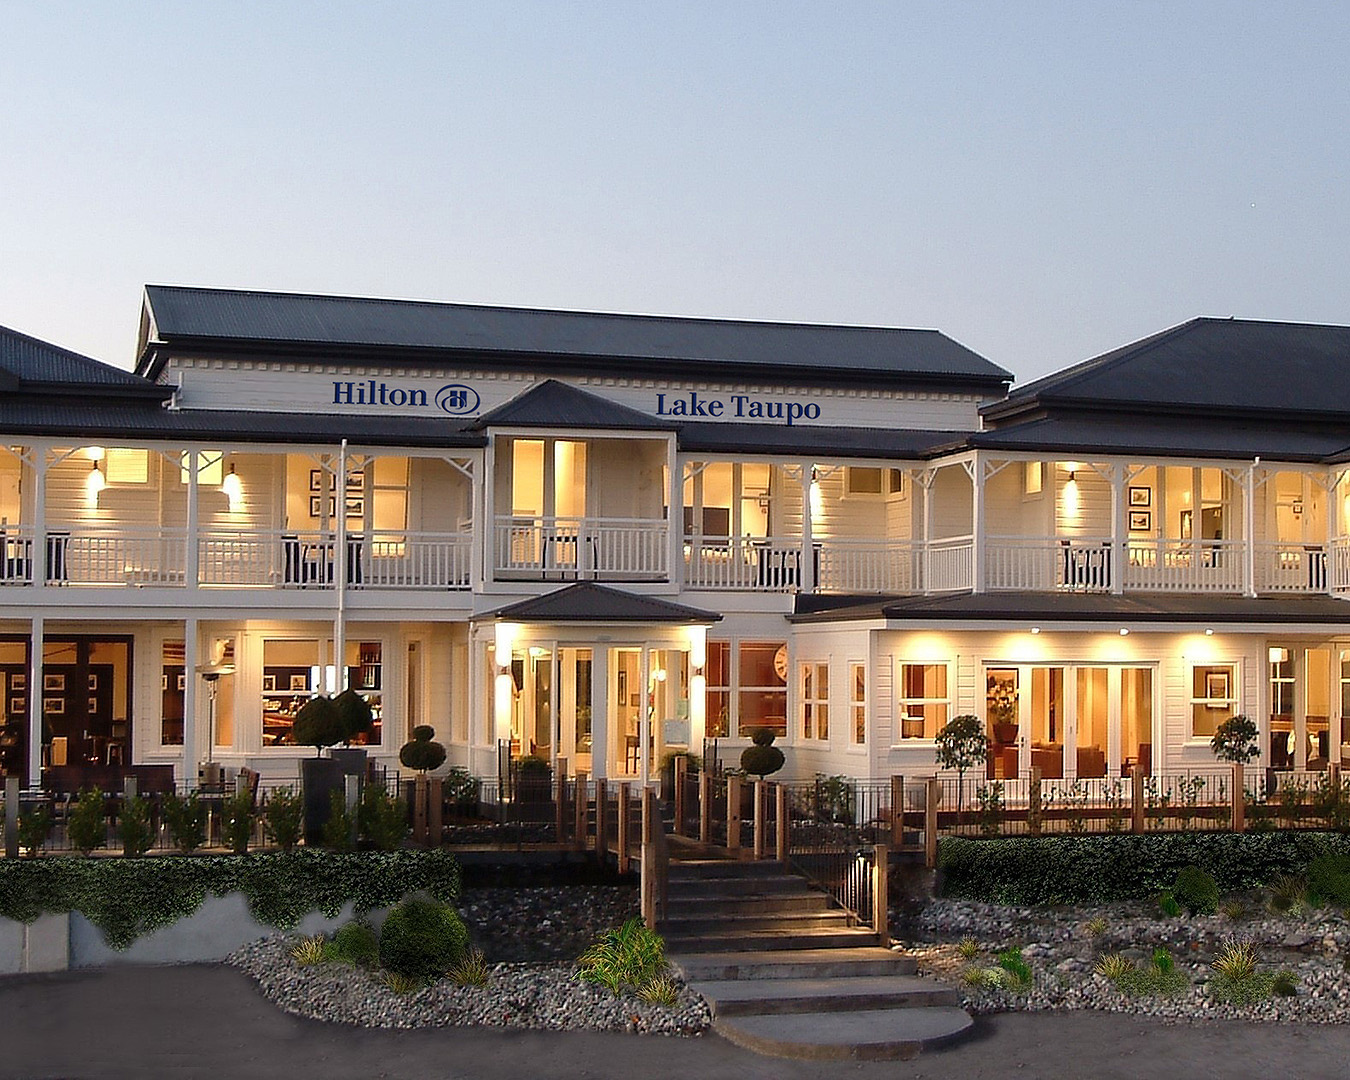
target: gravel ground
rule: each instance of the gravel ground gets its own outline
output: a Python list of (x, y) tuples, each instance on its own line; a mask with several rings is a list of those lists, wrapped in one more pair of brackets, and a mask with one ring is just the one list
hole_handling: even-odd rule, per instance
[[(1281, 1020), (1325, 1024), (1350, 1022), (1350, 922), (1342, 913), (1320, 910), (1272, 915), (1259, 893), (1243, 897), (1244, 913), (1236, 918), (1224, 915), (1162, 918), (1155, 905), (1138, 903), (1092, 907), (1012, 908), (958, 900), (931, 900), (909, 923), (922, 970), (961, 987), (969, 1011), (982, 1014), (1014, 1010), (1100, 1010), (1173, 1019)], [(1290, 970), (1297, 977), (1297, 993), (1247, 1006), (1228, 1005), (1210, 998), (1204, 985), (1212, 973), (1211, 962), (1226, 940), (1250, 940), (1259, 946), (1262, 971)], [(1144, 968), (1158, 946), (1167, 948), (1192, 985), (1175, 995), (1130, 997), (1094, 971), (1097, 960), (1106, 953), (1122, 952)], [(1018, 945), (1033, 971), (1033, 987), (1023, 992), (967, 986), (962, 979), (967, 968), (995, 966), (995, 953), (1011, 945)], [(957, 943), (968, 935), (980, 944), (981, 954), (970, 962), (957, 954)], [(1088, 924), (1093, 919), (1105, 920), (1106, 931), (1096, 935)]]
[(473, 942), (493, 964), (486, 987), (459, 987), (445, 979), (415, 993), (401, 996), (388, 988), (375, 972), (335, 963), (301, 967), (290, 955), (291, 939), (277, 934), (232, 953), (227, 962), (252, 977), (267, 998), (289, 1013), (312, 1019), (371, 1027), (406, 1028), (468, 1025), (555, 1031), (582, 1030), (697, 1036), (708, 1029), (711, 1015), (702, 999), (682, 986), (675, 1006), (648, 1004), (631, 992), (616, 995), (575, 978), (574, 961), (599, 934), (637, 914), (637, 895), (631, 888), (585, 887), (487, 888), (465, 890), (458, 903)]

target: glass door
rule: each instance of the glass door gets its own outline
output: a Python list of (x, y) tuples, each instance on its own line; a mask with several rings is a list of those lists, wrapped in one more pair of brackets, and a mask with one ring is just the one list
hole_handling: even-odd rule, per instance
[(569, 775), (575, 775), (579, 772), (592, 773), (592, 675), (593, 655), (591, 649), (562, 647), (558, 650), (560, 680), (558, 690), (558, 753), (560, 761), (565, 759)]
[(609, 700), (612, 705), (609, 715), (609, 738), (610, 748), (609, 775), (617, 777), (636, 777), (640, 775), (641, 744), (640, 739), (640, 716), (643, 698), (642, 677), (642, 649), (634, 647), (615, 647), (610, 649), (609, 676)]
[(1006, 779), (1018, 777), (1021, 768), (1019, 760), (1020, 728), (1020, 670), (1015, 667), (986, 669), (986, 723), (989, 746), (986, 769), (987, 779)]
[(1108, 765), (1111, 754), (1110, 738), (1111, 716), (1109, 685), (1112, 671), (1105, 667), (1079, 667), (1076, 671), (1075, 764), (1077, 778), (1102, 778), (1108, 775)]
[(1031, 669), (1031, 692), (1029, 725), (1030, 762), (1026, 763), (1028, 768), (1039, 768), (1043, 778), (1060, 778), (1066, 776), (1066, 720), (1065, 669), (1061, 667), (1037, 667)]
[[(1153, 669), (1145, 667), (1120, 669), (1120, 711), (1119, 715), (1120, 737), (1120, 775), (1126, 775), (1135, 767), (1144, 775), (1152, 775)], [(1113, 762), (1112, 773), (1117, 772)]]
[(1305, 653), (1305, 687), (1302, 714), (1304, 728), (1301, 746), (1304, 756), (1298, 767), (1313, 771), (1325, 771), (1330, 760), (1331, 742), (1331, 682), (1332, 656), (1330, 647), (1308, 648)]

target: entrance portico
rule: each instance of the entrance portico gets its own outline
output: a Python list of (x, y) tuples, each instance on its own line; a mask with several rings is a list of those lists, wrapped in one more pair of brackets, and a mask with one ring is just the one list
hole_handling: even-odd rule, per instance
[(664, 753), (677, 750), (701, 752), (706, 726), (706, 629), (721, 619), (720, 614), (592, 583), (580, 583), (476, 617), (480, 625), (491, 623), (491, 633), (479, 633), (488, 659), (491, 730), (497, 745), (508, 744), (511, 757), (537, 756), (558, 768), (602, 778), (656, 779)]

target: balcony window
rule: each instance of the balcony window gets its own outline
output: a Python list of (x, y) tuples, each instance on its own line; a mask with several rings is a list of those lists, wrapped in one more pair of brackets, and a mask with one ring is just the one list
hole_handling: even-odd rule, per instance
[(845, 470), (845, 494), (851, 497), (864, 496), (862, 497), (880, 496), (883, 492), (883, 470), (878, 467), (865, 467), (847, 466)]
[(107, 481), (110, 485), (119, 484), (146, 484), (149, 480), (149, 451), (144, 449), (122, 448), (111, 448), (106, 451), (104, 463)]
[(161, 651), (161, 746), (182, 746), (184, 739), (184, 709), (186, 676), (185, 659), (185, 643), (182, 639), (164, 641)]

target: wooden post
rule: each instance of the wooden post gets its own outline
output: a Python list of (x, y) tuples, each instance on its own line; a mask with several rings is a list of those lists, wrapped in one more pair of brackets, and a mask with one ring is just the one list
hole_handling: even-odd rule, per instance
[(938, 777), (930, 777), (925, 784), (925, 828), (924, 832), (925, 864), (930, 869), (936, 867), (938, 850), (938, 801), (940, 797), (941, 787)]
[(1245, 810), (1244, 767), (1241, 762), (1233, 762), (1232, 767), (1232, 792), (1231, 827), (1233, 832), (1243, 832), (1245, 828)]
[(595, 821), (596, 825), (594, 850), (598, 859), (603, 863), (607, 854), (607, 804), (608, 790), (606, 780), (598, 777), (595, 781)]
[(443, 844), (444, 781), (439, 778), (430, 778), (428, 792), (428, 808), (427, 821), (428, 841), (429, 847), (438, 848)]
[(1034, 765), (1031, 770), (1028, 786), (1028, 807), (1027, 814), (1028, 828), (1030, 835), (1039, 836), (1042, 830), (1042, 780), (1040, 767)]
[(628, 782), (620, 782), (618, 792), (617, 817), (617, 839), (616, 843), (619, 873), (626, 874), (630, 869), (629, 844), (629, 825), (631, 813), (630, 804), (630, 788)]
[(1143, 833), (1145, 829), (1145, 792), (1144, 783), (1145, 777), (1143, 772), (1136, 764), (1131, 770), (1132, 794), (1131, 831), (1135, 833)]
[(681, 754), (674, 757), (674, 831), (676, 835), (683, 835), (686, 805), (685, 783), (687, 774), (688, 760)]
[(712, 804), (711, 791), (712, 777), (706, 769), (699, 774), (699, 842), (705, 844), (710, 843), (711, 829), (711, 808)]
[(753, 782), (753, 807), (754, 817), (753, 840), (753, 855), (756, 860), (763, 859), (767, 849), (767, 803), (765, 781), (761, 778)]
[(413, 818), (413, 842), (424, 847), (427, 843), (428, 823), (427, 818), (429, 783), (425, 774), (420, 774), (414, 781)]
[(4, 842), (6, 858), (13, 859), (19, 856), (19, 806), (21, 779), (17, 776), (6, 776), (5, 781), (5, 799)]
[(889, 851), (887, 845), (878, 842), (874, 847), (873, 886), (873, 927), (877, 936), (878, 944), (887, 948), (890, 943), (888, 921), (888, 871)]
[(565, 832), (567, 823), (566, 808), (566, 776), (562, 769), (558, 769), (555, 778), (555, 842), (560, 845), (564, 844), (566, 839)]
[(584, 771), (578, 770), (575, 777), (575, 841), (578, 849), (584, 850), (587, 845), (588, 833), (588, 813), (589, 807), (587, 777)]
[(643, 786), (641, 796), (640, 901), (643, 918), (647, 928), (654, 928), (656, 923), (656, 899), (653, 831), (655, 827), (655, 811), (652, 788)]
[(894, 774), (891, 778), (891, 846), (897, 850), (903, 848), (904, 840), (904, 776)]
[(789, 817), (788, 812), (787, 789), (782, 783), (776, 783), (775, 788), (775, 803), (776, 817), (775, 840), (776, 844), (775, 857), (778, 862), (786, 862), (788, 858), (789, 846)]
[(741, 782), (739, 777), (731, 776), (727, 778), (727, 812), (726, 816), (727, 836), (727, 848), (732, 851), (740, 852), (741, 802)]

